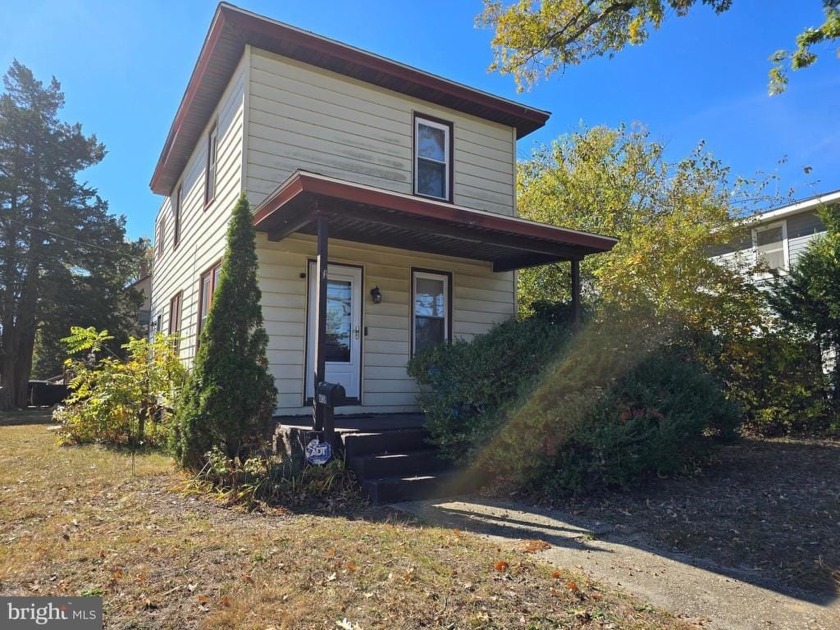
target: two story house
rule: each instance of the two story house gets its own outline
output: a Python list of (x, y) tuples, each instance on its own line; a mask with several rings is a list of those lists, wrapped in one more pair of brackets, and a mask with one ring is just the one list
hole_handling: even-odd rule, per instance
[(227, 224), (236, 199), (245, 191), (254, 211), (264, 320), (269, 337), (268, 358), (279, 394), (277, 415), (307, 415), (316, 380), (342, 383), (350, 403), (344, 413), (416, 412), (416, 385), (404, 369), (412, 354), (432, 344), (483, 333), (515, 314), (515, 271), (521, 267), (571, 260), (576, 291), (579, 296), (578, 264), (584, 256), (609, 250), (616, 239), (527, 221), (515, 216), (515, 142), (545, 124), (549, 113), (491, 95), (223, 3), (218, 7), (151, 180), (151, 189), (165, 198), (156, 219), (152, 317), (160, 331), (180, 334), (180, 356), (190, 363), (219, 278)]

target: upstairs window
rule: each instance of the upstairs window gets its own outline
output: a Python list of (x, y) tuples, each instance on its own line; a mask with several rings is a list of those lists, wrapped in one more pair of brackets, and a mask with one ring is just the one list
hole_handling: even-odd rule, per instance
[(765, 264), (770, 270), (787, 270), (786, 236), (786, 226), (784, 222), (753, 229), (753, 242), (756, 255), (756, 262)]
[(415, 151), (414, 162), (414, 186), (415, 194), (452, 202), (452, 185), (451, 181), (452, 165), (452, 124), (441, 121), (416, 116), (414, 122), (414, 147)]
[(201, 275), (199, 291), (199, 304), (198, 333), (200, 334), (204, 328), (209, 311), (212, 305), (213, 297), (219, 281), (221, 267), (221, 263), (217, 263)]
[(173, 250), (177, 248), (180, 242), (181, 220), (182, 188), (182, 186), (178, 186), (171, 200), (173, 212), (174, 229), (173, 240)]
[(450, 291), (451, 283), (451, 276), (446, 273), (418, 270), (412, 270), (412, 354), (447, 341), (451, 339)]
[(218, 152), (217, 154), (218, 144), (218, 127), (214, 125), (208, 135), (207, 158), (205, 185), (205, 205), (209, 204), (214, 198), (216, 193), (216, 187)]

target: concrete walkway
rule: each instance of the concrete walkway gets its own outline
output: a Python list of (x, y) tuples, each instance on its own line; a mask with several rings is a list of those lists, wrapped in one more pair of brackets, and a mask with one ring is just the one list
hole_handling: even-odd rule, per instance
[(692, 557), (654, 549), (640, 536), (622, 536), (606, 525), (586, 522), (561, 512), (535, 509), (518, 504), (483, 500), (458, 501), (438, 500), (397, 504), (392, 507), (411, 514), (428, 524), (474, 532), (500, 541), (515, 542), (525, 539), (541, 539), (551, 544), (551, 548), (539, 554), (540, 558), (559, 567), (577, 568), (601, 584), (631, 593), (645, 602), (683, 617), (701, 622), (704, 628), (725, 629), (791, 629), (840, 630), (840, 604), (836, 599), (785, 590), (761, 578), (753, 572), (729, 569)]

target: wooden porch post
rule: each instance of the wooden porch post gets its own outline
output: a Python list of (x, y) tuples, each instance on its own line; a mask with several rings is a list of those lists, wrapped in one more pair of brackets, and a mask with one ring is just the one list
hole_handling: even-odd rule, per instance
[(577, 326), (580, 322), (581, 316), (581, 291), (580, 268), (580, 261), (575, 259), (571, 260), (571, 273), (572, 313), (572, 323)]
[(323, 430), (324, 415), (317, 401), (317, 394), (318, 386), (326, 379), (325, 366), (326, 326), (327, 309), (328, 249), (329, 228), (327, 219), (319, 213), (317, 217), (317, 253), (316, 266), (317, 280), (316, 315), (315, 328), (316, 332), (315, 345), (315, 359), (313, 400), (314, 428), (317, 431)]

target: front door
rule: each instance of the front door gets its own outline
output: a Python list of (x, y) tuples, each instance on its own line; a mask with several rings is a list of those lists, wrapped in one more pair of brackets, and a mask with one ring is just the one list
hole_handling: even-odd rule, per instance
[[(362, 268), (332, 264), (328, 264), (326, 334), (326, 381), (340, 384), (344, 387), (348, 398), (360, 400), (361, 362), (361, 296)], [(307, 335), (306, 398), (312, 398), (314, 391), (314, 379), (317, 301), (318, 293), (316, 263), (312, 260), (309, 264)]]

